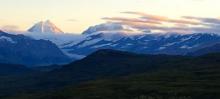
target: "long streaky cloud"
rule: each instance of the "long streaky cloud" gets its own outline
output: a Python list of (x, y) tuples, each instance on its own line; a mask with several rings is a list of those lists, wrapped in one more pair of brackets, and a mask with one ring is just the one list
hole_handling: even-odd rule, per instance
[(197, 17), (187, 16), (183, 16), (183, 18), (188, 19), (195, 20), (209, 24), (216, 24), (220, 25), (220, 19), (216, 18), (207, 18)]
[(142, 23), (146, 23), (157, 24), (161, 24), (161, 22), (153, 20), (146, 20), (140, 19), (136, 19), (132, 18), (134, 19), (129, 18), (115, 17), (103, 17), (105, 18), (101, 18), (105, 20), (116, 21), (122, 21), (120, 22), (124, 21), (122, 22), (127, 21), (138, 22)]
[(167, 17), (154, 15), (144, 13), (138, 12), (123, 12), (121, 13), (132, 14), (139, 15), (143, 18), (150, 20), (161, 21), (163, 22), (176, 23), (190, 24), (193, 25), (198, 25), (201, 23), (194, 21), (190, 20), (189, 22), (189, 20), (177, 19), (171, 19)]

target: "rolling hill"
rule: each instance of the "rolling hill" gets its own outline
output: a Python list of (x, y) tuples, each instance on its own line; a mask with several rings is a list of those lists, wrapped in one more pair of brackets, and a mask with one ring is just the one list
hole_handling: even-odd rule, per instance
[[(144, 97), (150, 97), (154, 98), (163, 97), (160, 99), (167, 99), (171, 98), (178, 99), (202, 99), (219, 98), (220, 87), (219, 89), (220, 54), (209, 54), (197, 57), (176, 56), (162, 55), (152, 55), (138, 54), (126, 52), (117, 51), (113, 50), (100, 50), (81, 60), (74, 62), (59, 69), (49, 72), (32, 76), (16, 78), (18, 80), (13, 80), (10, 78), (4, 80), (5, 85), (10, 81), (14, 81), (14, 84), (10, 84), (10, 86), (5, 86), (4, 88), (0, 88), (2, 91), (5, 87), (8, 91), (13, 90), (18, 94), (11, 99), (76, 99), (74, 98), (87, 99), (134, 99)], [(16, 91), (12, 89), (16, 87)], [(4, 83), (1, 80), (0, 84)], [(65, 87), (64, 89), (59, 89)], [(25, 93), (27, 94), (20, 94)]]

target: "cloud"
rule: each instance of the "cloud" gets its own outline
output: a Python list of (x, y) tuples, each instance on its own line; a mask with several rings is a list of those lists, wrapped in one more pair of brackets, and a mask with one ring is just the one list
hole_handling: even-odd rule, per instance
[(19, 27), (15, 25), (3, 25), (5, 26), (1, 26), (1, 29), (5, 31), (18, 31), (19, 29)]
[(135, 18), (117, 17), (105, 17), (101, 19), (103, 19), (111, 22), (115, 22), (130, 26), (134, 28), (141, 30), (139, 31), (143, 31), (147, 30), (161, 32), (165, 33), (169, 32), (188, 33), (205, 32), (209, 32), (220, 33), (220, 28), (219, 30), (220, 24), (220, 19), (216, 18), (206, 18), (190, 16), (184, 16), (177, 18), (171, 18), (163, 16), (153, 15), (141, 12), (132, 12), (128, 11), (130, 12), (123, 12), (121, 13), (136, 15), (136, 17)]
[(65, 21), (72, 22), (76, 22), (78, 20), (74, 19), (69, 19)]
[(149, 20), (153, 20), (162, 22), (177, 23), (189, 24), (193, 25), (197, 25), (200, 23), (198, 22), (192, 21), (181, 19), (171, 19), (167, 17), (154, 15), (144, 13), (140, 12), (123, 12), (121, 13), (132, 14), (139, 15), (143, 18)]
[(208, 24), (213, 24), (220, 25), (220, 19), (216, 18), (207, 18), (197, 17), (187, 16), (183, 16), (183, 18), (191, 20), (195, 20)]
[(138, 19), (133, 18), (132, 20), (132, 18), (128, 18), (116, 17), (105, 17), (101, 19), (112, 21), (114, 21), (119, 22), (117, 21), (123, 22), (127, 21), (128, 23), (129, 21), (136, 22), (145, 23), (158, 24), (162, 24), (160, 22), (152, 20), (148, 20)]

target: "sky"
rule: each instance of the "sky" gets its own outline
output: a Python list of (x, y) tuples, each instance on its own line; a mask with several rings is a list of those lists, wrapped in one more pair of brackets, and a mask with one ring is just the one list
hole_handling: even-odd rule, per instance
[[(177, 29), (176, 26), (182, 27), (188, 25), (193, 25), (193, 27), (198, 27), (202, 25), (193, 24), (185, 22), (185, 20), (198, 22), (198, 24), (205, 23), (204, 27), (205, 26), (213, 26), (214, 22), (216, 27), (216, 23), (215, 19), (217, 19), (220, 17), (219, 8), (220, 0), (0, 0), (0, 13), (1, 11), (0, 20), (0, 25), (1, 29), (15, 30), (19, 30), (23, 31), (28, 29), (35, 23), (41, 21), (47, 20), (49, 19), (65, 32), (72, 33), (80, 33), (86, 29), (90, 26), (106, 22), (106, 21), (117, 22), (125, 24), (134, 25), (134, 20), (143, 20), (137, 24), (133, 27), (144, 28), (148, 27), (149, 25), (144, 24), (149, 21), (156, 21), (162, 22), (167, 26), (175, 25), (175, 29)], [(170, 30), (174, 28), (155, 27), (151, 27), (152, 25), (150, 23), (150, 28), (157, 30)], [(192, 30), (202, 30), (198, 28), (194, 29)], [(130, 19), (126, 21), (124, 19)], [(179, 32), (182, 29), (178, 29)], [(115, 20), (119, 17), (120, 19)], [(175, 21), (181, 21), (181, 25), (180, 22)], [(176, 20), (181, 19), (182, 20)], [(142, 27), (139, 26), (142, 25)]]

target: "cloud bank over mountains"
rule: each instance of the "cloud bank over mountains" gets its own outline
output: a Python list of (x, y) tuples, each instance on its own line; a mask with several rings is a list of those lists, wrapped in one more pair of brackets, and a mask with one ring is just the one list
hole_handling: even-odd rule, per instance
[(218, 18), (210, 18), (200, 17), (188, 16), (184, 16), (177, 18), (171, 18), (163, 16), (153, 15), (145, 13), (139, 12), (132, 12), (128, 11), (130, 12), (120, 12), (122, 13), (131, 15), (135, 15), (138, 16), (133, 18), (123, 17), (105, 17), (101, 19), (103, 19), (110, 22), (114, 22), (126, 25), (128, 25), (141, 31), (146, 31), (166, 33), (205, 33), (219, 33), (220, 31), (220, 27), (219, 29), (220, 23), (220, 19)]

